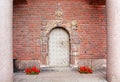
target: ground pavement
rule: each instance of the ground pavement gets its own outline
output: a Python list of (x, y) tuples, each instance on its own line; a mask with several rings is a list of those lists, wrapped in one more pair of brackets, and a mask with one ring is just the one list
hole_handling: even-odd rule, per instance
[(20, 72), (14, 73), (14, 82), (107, 82), (106, 79), (106, 75), (105, 71), (101, 70), (94, 71), (93, 74), (80, 74), (77, 70), (73, 69), (64, 69), (66, 70), (61, 69), (57, 70), (59, 69), (42, 69), (41, 73), (38, 75), (27, 75), (23, 72)]

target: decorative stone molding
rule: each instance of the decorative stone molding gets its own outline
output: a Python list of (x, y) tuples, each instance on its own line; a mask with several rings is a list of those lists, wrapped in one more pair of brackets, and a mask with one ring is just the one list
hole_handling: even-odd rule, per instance
[[(66, 20), (61, 17), (64, 15), (64, 14), (61, 8), (61, 6), (58, 2), (57, 7), (57, 8), (55, 12), (56, 19), (52, 20), (43, 20), (41, 23), (42, 27), (41, 32), (41, 38), (40, 36), (41, 40), (41, 59), (43, 55), (47, 57), (45, 58), (47, 59), (43, 60), (47, 62), (43, 64), (43, 63), (41, 63), (42, 65), (40, 66), (44, 65), (49, 66), (48, 63), (48, 59), (49, 61), (48, 56), (48, 52), (49, 52), (48, 48), (49, 42), (48, 44), (49, 40), (48, 42), (49, 38), (49, 35), (52, 30), (57, 27), (60, 27), (66, 30), (68, 33), (70, 37), (70, 48), (71, 48), (70, 52), (70, 56), (74, 56), (79, 55), (79, 51), (78, 50), (80, 42), (79, 43), (78, 33), (77, 28), (78, 30), (77, 24), (77, 20)], [(75, 63), (76, 62), (72, 63), (73, 59), (71, 59), (73, 57), (70, 57), (70, 64), (72, 66), (76, 65), (75, 64)], [(75, 59), (74, 59), (74, 61), (78, 61)]]
[[(48, 20), (46, 26), (44, 26), (45, 30), (42, 29), (41, 32), (42, 37), (41, 35), (42, 40), (41, 38), (42, 41), (41, 46), (41, 52), (42, 56), (43, 54), (47, 56), (46, 59), (47, 57), (46, 61), (48, 61), (48, 52), (49, 52), (48, 48), (49, 42), (48, 44), (49, 36), (49, 35), (52, 30), (53, 29), (57, 27), (60, 27), (66, 29), (66, 30), (69, 34), (70, 38), (70, 44), (71, 50), (70, 51), (70, 55), (76, 55), (74, 56), (79, 55), (79, 51), (78, 50), (80, 41), (79, 43), (79, 40), (77, 31), (74, 31), (78, 29), (73, 30), (71, 23), (71, 21), (70, 20), (64, 21), (60, 21), (63, 23), (59, 23), (59, 26), (58, 24), (58, 20)], [(48, 62), (46, 62), (46, 66), (48, 66)], [(77, 29), (77, 26), (76, 27)], [(71, 64), (71, 61), (70, 62)]]
[(41, 20), (41, 24), (43, 27), (47, 25), (47, 21), (43, 20), (42, 22)]
[(71, 23), (72, 28), (73, 30), (77, 30), (77, 21), (75, 20), (74, 19)]
[(62, 7), (61, 9), (61, 5), (62, 4), (58, 3), (56, 8), (55, 15), (57, 20), (62, 20), (63, 18), (62, 19), (63, 14)]

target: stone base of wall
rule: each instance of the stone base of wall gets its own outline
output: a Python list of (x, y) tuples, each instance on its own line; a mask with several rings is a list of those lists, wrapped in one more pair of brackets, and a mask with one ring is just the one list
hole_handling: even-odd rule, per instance
[[(79, 67), (82, 66), (87, 66), (93, 69), (94, 71), (103, 70), (103, 69), (106, 70), (106, 59), (81, 59), (78, 61), (78, 65)], [(20, 71), (22, 71), (26, 68), (36, 66), (38, 68), (42, 67), (40, 65), (40, 60), (16, 60), (15, 64), (17, 69)]]
[(15, 63), (15, 65), (18, 71), (22, 71), (26, 68), (32, 67), (35, 66), (39, 69), (40, 67), (40, 60), (16, 60)]
[(106, 70), (106, 59), (80, 59), (78, 62), (78, 66), (87, 66), (93, 69), (94, 71), (103, 70), (103, 69)]

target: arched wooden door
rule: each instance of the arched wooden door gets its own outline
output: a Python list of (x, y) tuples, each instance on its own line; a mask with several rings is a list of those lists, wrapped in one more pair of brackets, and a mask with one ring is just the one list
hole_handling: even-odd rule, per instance
[(56, 28), (52, 30), (49, 36), (49, 63), (50, 67), (60, 67), (69, 66), (69, 58), (70, 60), (69, 55), (70, 50), (68, 49), (70, 49), (69, 46), (70, 48), (69, 43), (69, 36), (67, 32), (65, 32), (67, 31), (61, 28)]

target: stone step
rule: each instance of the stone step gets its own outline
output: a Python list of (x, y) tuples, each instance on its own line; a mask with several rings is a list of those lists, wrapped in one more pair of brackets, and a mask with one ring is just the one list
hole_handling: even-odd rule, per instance
[(65, 72), (73, 71), (77, 70), (77, 68), (65, 67), (45, 67), (40, 69), (42, 70), (40, 71), (51, 71), (62, 72), (67, 71)]

